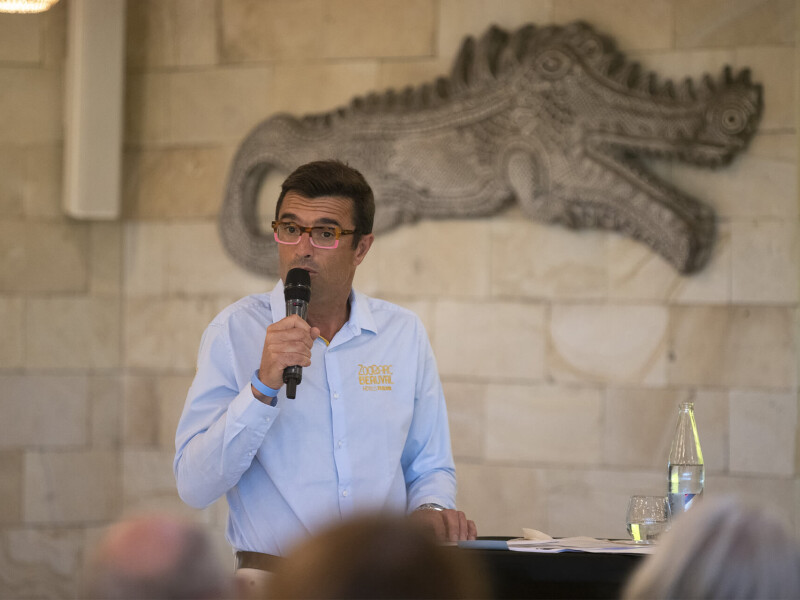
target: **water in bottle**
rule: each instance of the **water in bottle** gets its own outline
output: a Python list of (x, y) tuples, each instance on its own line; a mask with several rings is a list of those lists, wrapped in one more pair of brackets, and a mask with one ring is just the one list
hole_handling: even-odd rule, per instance
[(680, 407), (677, 425), (670, 451), (668, 469), (668, 494), (672, 516), (676, 517), (690, 508), (703, 495), (705, 473), (702, 453), (694, 415), (694, 402), (683, 402)]

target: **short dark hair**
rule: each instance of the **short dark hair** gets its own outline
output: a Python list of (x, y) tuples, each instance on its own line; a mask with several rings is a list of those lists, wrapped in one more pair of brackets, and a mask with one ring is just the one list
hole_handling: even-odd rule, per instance
[(374, 196), (371, 188), (362, 174), (357, 170), (338, 160), (331, 159), (307, 163), (294, 170), (285, 180), (282, 185), (282, 190), (277, 202), (275, 212), (275, 220), (279, 219), (279, 215), (283, 200), (289, 191), (294, 191), (307, 198), (315, 198), (325, 196), (344, 197), (352, 200), (355, 232), (352, 239), (354, 248), (363, 235), (372, 233), (375, 209)]

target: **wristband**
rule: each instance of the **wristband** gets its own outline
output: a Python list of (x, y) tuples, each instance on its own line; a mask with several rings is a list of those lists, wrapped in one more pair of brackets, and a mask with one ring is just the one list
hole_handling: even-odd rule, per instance
[(259, 376), (259, 369), (255, 370), (251, 379), (251, 383), (255, 389), (265, 396), (272, 398), (276, 398), (279, 390), (271, 388), (260, 381)]

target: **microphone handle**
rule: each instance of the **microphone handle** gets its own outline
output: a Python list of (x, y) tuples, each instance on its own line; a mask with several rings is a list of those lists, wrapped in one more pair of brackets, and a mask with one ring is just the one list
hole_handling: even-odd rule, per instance
[[(302, 380), (302, 367), (297, 365), (285, 367), (283, 375), (283, 380), (286, 385), (286, 392), (287, 398), (294, 399), (296, 396), (296, 386), (300, 384)], [(308, 305), (307, 301), (300, 299), (286, 299), (286, 308), (287, 316), (295, 314), (306, 320)]]

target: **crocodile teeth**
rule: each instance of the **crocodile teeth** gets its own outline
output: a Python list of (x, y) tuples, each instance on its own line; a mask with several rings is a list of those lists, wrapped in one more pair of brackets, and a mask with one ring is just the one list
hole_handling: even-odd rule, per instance
[(691, 79), (687, 77), (681, 84), (677, 89), (677, 99), (684, 102), (694, 101), (696, 98), (696, 94), (694, 88), (694, 83)]

